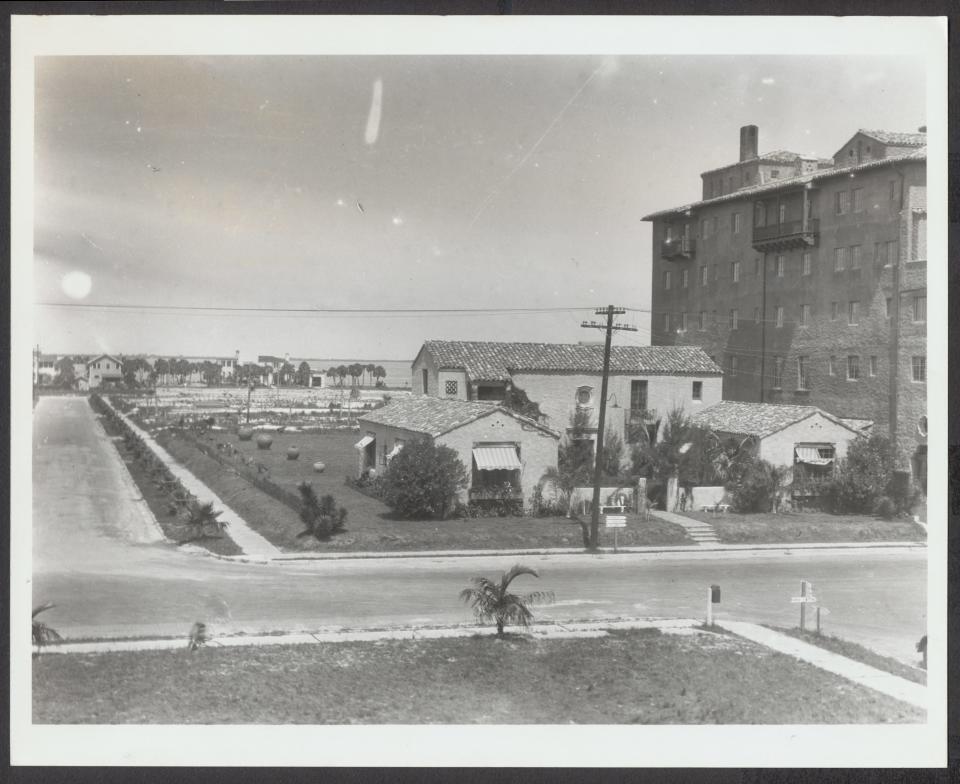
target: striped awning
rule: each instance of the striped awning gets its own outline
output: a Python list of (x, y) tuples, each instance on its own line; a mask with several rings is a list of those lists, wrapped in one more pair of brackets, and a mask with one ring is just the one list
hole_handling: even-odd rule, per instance
[(797, 461), (813, 465), (828, 465), (834, 461), (833, 448), (822, 448), (807, 446), (798, 446), (794, 448)]
[(522, 468), (514, 447), (503, 446), (505, 447), (478, 447), (473, 449), (473, 454), (478, 470), (516, 470)]
[(361, 450), (367, 447), (371, 443), (376, 439), (372, 436), (363, 436), (363, 438), (355, 444), (355, 449)]

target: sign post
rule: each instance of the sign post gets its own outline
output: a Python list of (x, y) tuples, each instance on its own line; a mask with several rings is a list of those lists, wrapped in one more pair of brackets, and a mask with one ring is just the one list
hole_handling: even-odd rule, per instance
[[(806, 603), (816, 603), (818, 599), (813, 595), (812, 584), (802, 579), (800, 596), (791, 598), (791, 603), (800, 603), (800, 628), (801, 632), (805, 631), (806, 614), (805, 607)], [(819, 612), (818, 610), (817, 623), (819, 633)]]
[(706, 624), (709, 628), (713, 626), (713, 612), (712, 605), (720, 603), (720, 587), (717, 585), (710, 585), (707, 589), (707, 603)]
[[(605, 528), (613, 528), (614, 532), (614, 553), (617, 553), (618, 542), (617, 537), (618, 529), (626, 527), (626, 516), (622, 512), (622, 507), (606, 507), (604, 510)], [(620, 514), (610, 514), (606, 512), (608, 510), (620, 512)]]

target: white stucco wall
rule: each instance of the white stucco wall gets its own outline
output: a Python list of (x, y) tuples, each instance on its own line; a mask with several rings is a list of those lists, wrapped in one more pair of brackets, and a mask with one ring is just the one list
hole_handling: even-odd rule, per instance
[(761, 440), (759, 447), (759, 457), (775, 465), (792, 466), (794, 461), (794, 447), (799, 444), (821, 444), (834, 446), (837, 459), (845, 457), (849, 443), (858, 436), (855, 432), (826, 418), (819, 414), (815, 414), (807, 418)]

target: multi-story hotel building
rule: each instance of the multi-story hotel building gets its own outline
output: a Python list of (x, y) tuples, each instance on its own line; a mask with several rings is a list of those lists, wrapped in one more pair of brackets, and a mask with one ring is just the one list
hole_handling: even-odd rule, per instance
[(896, 444), (900, 469), (913, 471), (919, 482), (926, 482), (926, 134), (860, 130), (830, 159), (811, 158), (783, 151), (759, 156), (757, 126), (741, 128), (740, 161), (702, 174), (702, 199), (693, 203), (645, 216), (653, 223), (652, 344), (701, 346), (724, 370), (723, 399), (813, 405), (841, 417), (868, 418)]

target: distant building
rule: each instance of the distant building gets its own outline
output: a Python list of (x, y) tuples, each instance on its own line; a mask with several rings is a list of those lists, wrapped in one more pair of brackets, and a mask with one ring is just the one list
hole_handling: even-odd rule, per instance
[(122, 370), (122, 360), (104, 353), (91, 359), (86, 363), (87, 373), (87, 388), (92, 389), (117, 385), (122, 385), (123, 381)]
[[(413, 363), (412, 387), (414, 394), (455, 400), (503, 402), (509, 390), (522, 389), (530, 400), (538, 404), (548, 427), (561, 432), (571, 431), (571, 417), (578, 412), (587, 417), (589, 424), (582, 436), (595, 440), (602, 382), (603, 346), (585, 344), (509, 343), (426, 340)], [(683, 408), (688, 414), (721, 400), (722, 370), (698, 347), (633, 346), (613, 346), (611, 356), (605, 426), (627, 439), (631, 427), (642, 427), (655, 436), (659, 425), (674, 408)]]
[(514, 499), (528, 503), (546, 470), (557, 467), (559, 434), (547, 427), (496, 404), (420, 396), (398, 399), (379, 409), (363, 413), (358, 419), (362, 436), (358, 444), (358, 473), (385, 469), (388, 463), (405, 445), (416, 439), (427, 438), (456, 452), (467, 469), (470, 483), (459, 499), (464, 503), (501, 497), (505, 486), (513, 487)]
[(922, 484), (926, 474), (926, 134), (859, 130), (828, 161), (782, 151), (760, 156), (756, 125), (741, 128), (740, 161), (702, 173), (702, 200), (647, 215), (653, 224), (652, 343), (662, 346), (699, 346), (723, 368), (723, 400), (815, 406), (842, 416), (872, 419), (896, 444), (900, 469), (911, 470)]
[(35, 381), (38, 385), (45, 386), (51, 385), (54, 381), (57, 375), (56, 363), (58, 359), (56, 355), (49, 354), (35, 353), (34, 358), (36, 365), (36, 376)]

